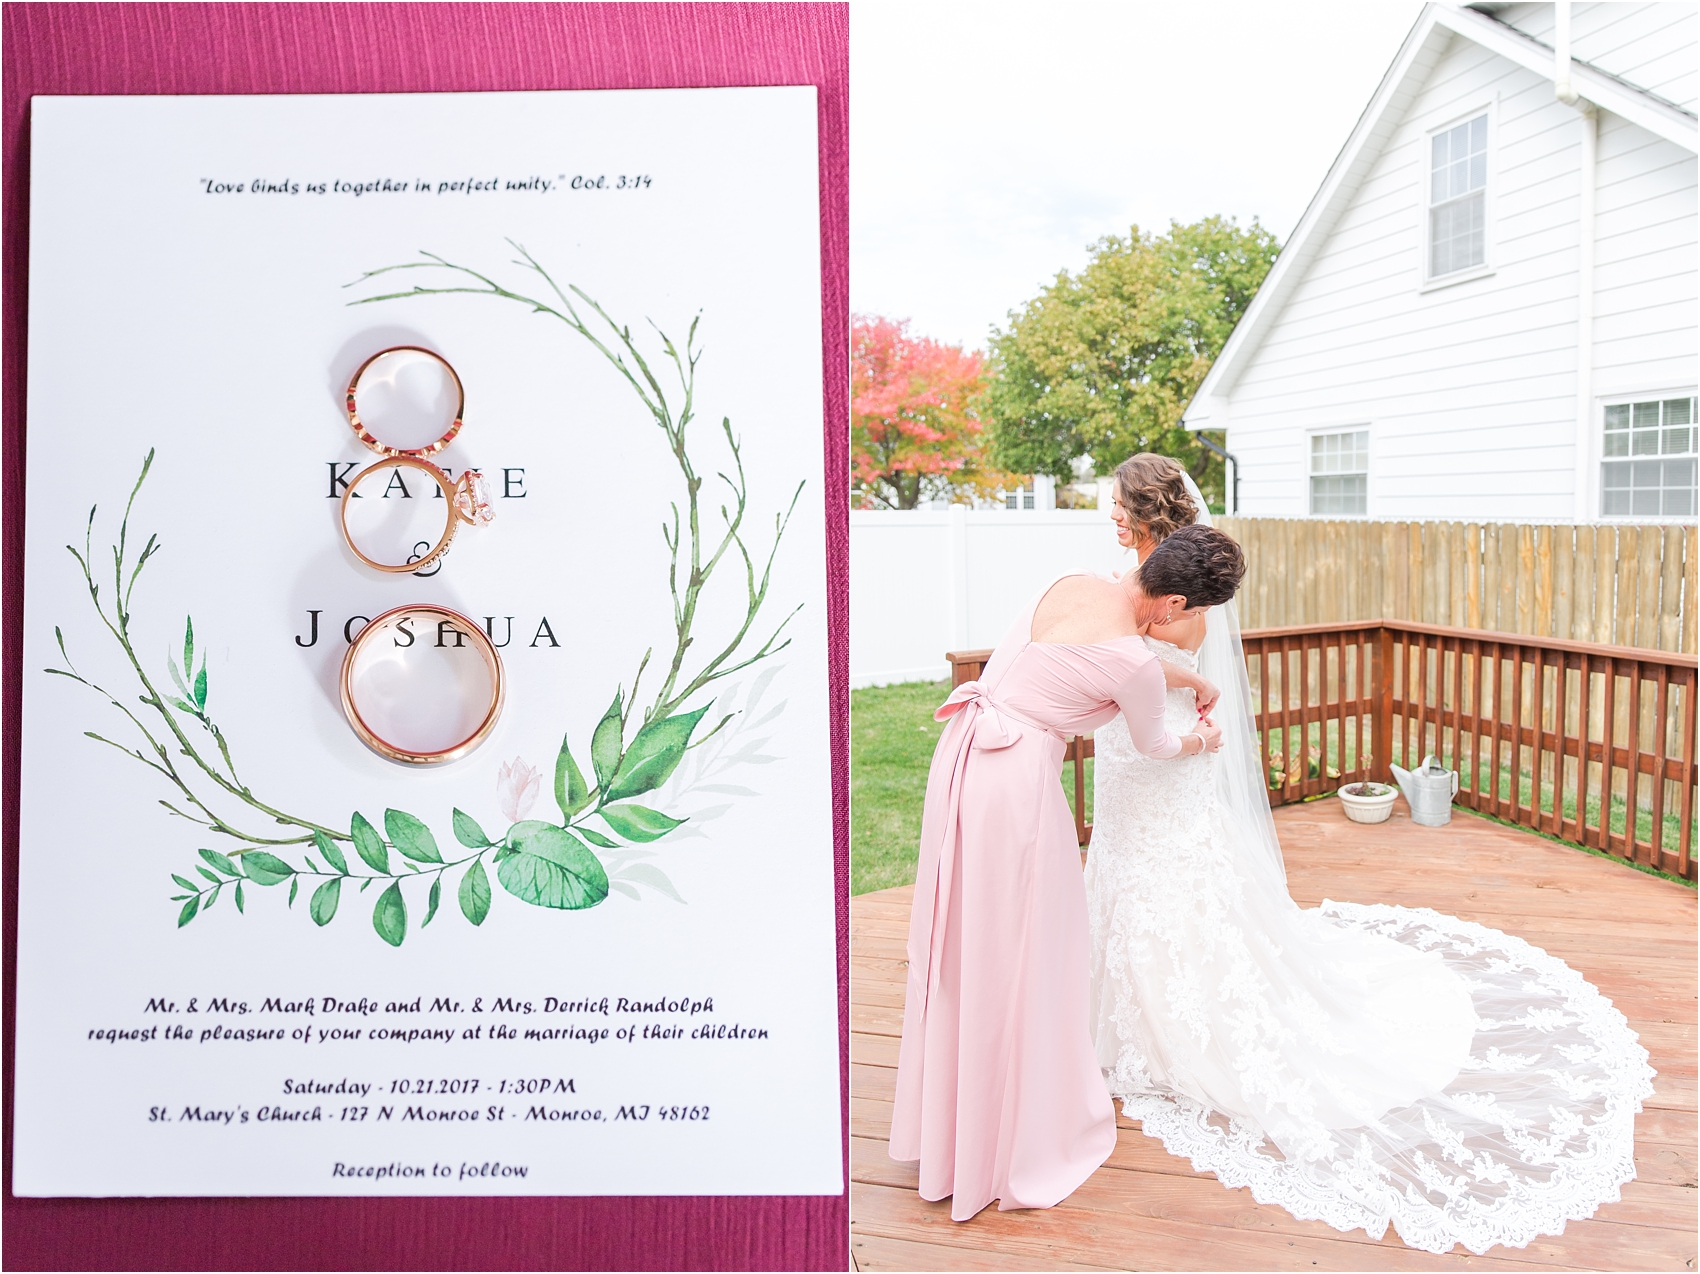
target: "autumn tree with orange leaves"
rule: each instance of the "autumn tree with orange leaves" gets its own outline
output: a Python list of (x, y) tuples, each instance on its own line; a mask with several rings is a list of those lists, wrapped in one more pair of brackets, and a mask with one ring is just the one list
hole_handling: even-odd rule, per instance
[(907, 322), (872, 316), (855, 316), (852, 333), (852, 475), (854, 503), (861, 508), (911, 509), (939, 497), (967, 503), (990, 498), (1001, 488), (1020, 485), (1020, 480), (990, 467), (983, 458), (981, 405), (987, 384), (983, 355), (907, 332)]

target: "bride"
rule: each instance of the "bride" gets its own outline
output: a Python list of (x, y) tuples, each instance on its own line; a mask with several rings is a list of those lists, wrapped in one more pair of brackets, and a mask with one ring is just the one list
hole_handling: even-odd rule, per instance
[[(1290, 899), (1259, 762), (1235, 607), (1231, 602), (1142, 639), (1159, 658), (1219, 683), (1222, 751), (1157, 764), (1133, 750), (1120, 717), (1096, 733), (1095, 824), (1086, 871), (1091, 938), (1089, 1003), (1094, 1046), (1112, 1096), (1171, 1152), (1295, 1216), (1382, 1238), (1389, 1224), (1412, 1247), (1443, 1253), (1459, 1243), (1479, 1256), (1494, 1244), (1519, 1247), (1591, 1214), (1633, 1176), (1633, 1122), (1655, 1074), (1623, 1015), (1563, 962), (1513, 936), (1425, 909), (1332, 902), (1306, 911)], [(1197, 489), (1172, 459), (1138, 454), (1116, 471), (1118, 538), (1141, 556), (1181, 524), (1210, 522)], [(1166, 729), (1179, 733), (1198, 720), (1193, 690), (1168, 691)]]

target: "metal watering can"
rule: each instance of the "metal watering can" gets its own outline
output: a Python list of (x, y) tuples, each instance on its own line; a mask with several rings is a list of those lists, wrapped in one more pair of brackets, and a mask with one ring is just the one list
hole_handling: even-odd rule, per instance
[(1427, 826), (1441, 826), (1449, 824), (1452, 798), (1456, 796), (1459, 786), (1459, 773), (1441, 767), (1434, 754), (1429, 754), (1417, 770), (1410, 771), (1393, 764), (1391, 769), (1410, 808), (1413, 822)]

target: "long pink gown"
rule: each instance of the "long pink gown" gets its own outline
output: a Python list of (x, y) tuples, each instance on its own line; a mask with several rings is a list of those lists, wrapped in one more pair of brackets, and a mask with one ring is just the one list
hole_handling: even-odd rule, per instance
[(1074, 1191), (1111, 1153), (1116, 1135), (1113, 1107), (1093, 1048), (1088, 1017), (1089, 924), (1080, 858), (1071, 814), (1059, 779), (1066, 735), (1089, 732), (1123, 712), (1136, 748), (1153, 757), (1174, 756), (1182, 744), (1164, 727), (1165, 687), (1160, 661), (1137, 636), (1091, 645), (1035, 643), (1029, 638), (1037, 597), (991, 657), (980, 679), (957, 687), (934, 715), (950, 721), (935, 750), (928, 782), (909, 935), (906, 1006), (889, 1151), (894, 1160), (920, 1160), (920, 1194), (929, 1200), (952, 1196), (952, 1219), (967, 1221), (996, 1198), (1001, 1210), (1052, 1206)]

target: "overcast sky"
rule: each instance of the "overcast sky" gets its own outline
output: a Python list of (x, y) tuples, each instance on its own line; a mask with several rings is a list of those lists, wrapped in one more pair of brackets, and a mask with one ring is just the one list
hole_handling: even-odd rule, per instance
[(1285, 241), (1420, 12), (1420, 0), (1249, 0), (942, 4), (934, 0), (858, 0), (851, 8), (851, 298), (855, 311), (911, 319), (913, 332), (980, 349), (990, 331), (1063, 269), (1079, 269), (1092, 240), (1137, 225), (1154, 231), (1216, 213), (1260, 221)]

